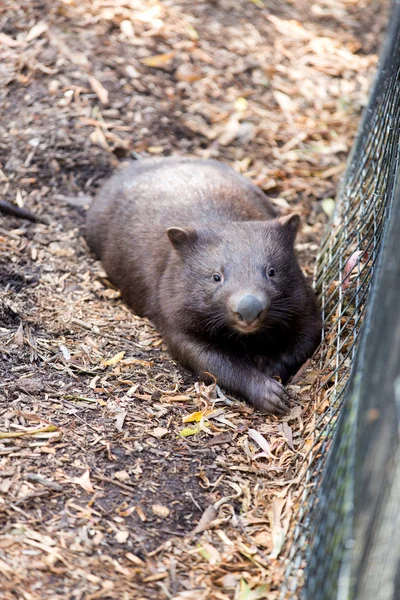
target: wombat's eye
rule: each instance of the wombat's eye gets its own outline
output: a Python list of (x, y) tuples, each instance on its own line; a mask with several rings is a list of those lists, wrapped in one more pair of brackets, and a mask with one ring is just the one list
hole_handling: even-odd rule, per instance
[(275, 276), (276, 272), (274, 268), (272, 267), (270, 267), (267, 269), (267, 273), (268, 277), (273, 278)]
[(220, 275), (218, 274), (214, 274), (213, 277), (214, 281), (217, 282), (221, 282), (222, 279)]

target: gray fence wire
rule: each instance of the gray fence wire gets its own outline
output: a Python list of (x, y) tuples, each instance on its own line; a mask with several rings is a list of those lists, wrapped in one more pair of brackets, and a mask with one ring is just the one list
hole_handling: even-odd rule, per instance
[[(371, 289), (380, 269), (379, 257), (385, 242), (398, 172), (400, 129), (400, 0), (394, 4), (376, 78), (370, 97), (337, 199), (335, 212), (328, 228), (318, 256), (315, 278), (315, 284), (321, 300), (324, 322), (323, 340), (320, 355), (321, 380), (317, 382), (313, 394), (318, 400), (320, 406), (328, 406), (316, 421), (313, 443), (298, 474), (297, 493), (298, 509), (294, 517), (288, 545), (286, 577), (280, 595), (281, 600), (304, 598), (308, 600), (332, 600), (340, 597), (340, 591), (346, 552), (345, 541), (353, 521), (354, 464), (350, 458), (355, 452), (357, 416), (355, 406), (348, 400), (348, 382), (358, 346), (361, 325), (371, 296)], [(359, 363), (354, 374), (355, 378), (361, 376), (363, 366)], [(318, 492), (323, 477), (324, 483), (322, 494)], [(307, 581), (304, 586), (304, 568), (307, 574)]]

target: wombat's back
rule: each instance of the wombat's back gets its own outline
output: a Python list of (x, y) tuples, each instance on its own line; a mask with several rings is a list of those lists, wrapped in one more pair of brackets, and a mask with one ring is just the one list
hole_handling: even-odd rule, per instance
[(101, 259), (108, 238), (114, 239), (115, 234), (122, 242), (122, 236), (126, 235), (130, 236), (136, 231), (160, 227), (164, 230), (170, 226), (183, 226), (192, 223), (206, 223), (212, 221), (237, 221), (270, 219), (276, 216), (264, 193), (249, 180), (217, 161), (175, 157), (167, 158), (148, 158), (137, 161), (116, 172), (101, 189), (88, 213), (86, 236), (90, 246)]

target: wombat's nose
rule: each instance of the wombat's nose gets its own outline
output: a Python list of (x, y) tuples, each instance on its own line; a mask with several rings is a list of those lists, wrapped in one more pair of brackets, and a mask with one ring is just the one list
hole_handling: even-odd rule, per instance
[(237, 306), (236, 311), (243, 320), (250, 324), (255, 320), (264, 309), (265, 307), (259, 299), (253, 295), (247, 295), (241, 298)]

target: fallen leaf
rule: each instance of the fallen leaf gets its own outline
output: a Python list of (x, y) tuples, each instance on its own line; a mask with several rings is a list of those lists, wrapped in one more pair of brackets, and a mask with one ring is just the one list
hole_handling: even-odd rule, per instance
[(88, 78), (89, 83), (92, 89), (95, 93), (103, 105), (104, 104), (108, 104), (109, 96), (108, 90), (104, 87), (100, 81), (93, 76), (89, 75)]
[(295, 20), (284, 20), (277, 17), (273, 15), (268, 15), (267, 18), (270, 22), (272, 22), (279, 33), (288, 38), (288, 36), (300, 39), (309, 39), (313, 34), (304, 29), (303, 25), (299, 22)]
[(322, 209), (326, 215), (327, 215), (330, 219), (333, 214), (335, 207), (335, 201), (331, 198), (326, 198), (321, 201), (321, 205)]
[(285, 504), (286, 500), (282, 498), (276, 498), (272, 501), (272, 505), (271, 526), (272, 534), (273, 548), (270, 554), (270, 558), (277, 558), (281, 551), (285, 541), (286, 536), (285, 531), (281, 524), (281, 516), (283, 507)]
[(167, 518), (169, 516), (170, 512), (169, 508), (165, 506), (157, 504), (153, 505), (152, 506), (152, 510), (155, 515), (163, 518)]
[(100, 147), (108, 150), (109, 147), (105, 136), (104, 133), (100, 127), (98, 127), (90, 134), (89, 138), (92, 143), (93, 144)]
[(218, 138), (218, 142), (223, 146), (229, 145), (237, 136), (239, 132), (240, 126), (240, 121), (239, 114), (235, 112), (231, 116), (228, 121), (223, 131)]
[(123, 471), (117, 471), (114, 475), (115, 478), (121, 482), (130, 482), (130, 477), (127, 471), (121, 470)]
[(115, 420), (115, 424), (116, 428), (118, 431), (122, 431), (125, 419), (128, 413), (126, 412), (128, 411), (122, 411), (118, 413)]
[(199, 549), (199, 553), (208, 561), (211, 566), (214, 566), (220, 563), (222, 559), (219, 551), (213, 546), (207, 542), (203, 542)]
[(265, 530), (259, 532), (255, 535), (251, 537), (253, 541), (257, 546), (261, 546), (265, 548), (270, 548), (271, 546), (271, 536), (270, 532), (269, 532)]
[(126, 543), (129, 537), (129, 533), (128, 531), (120, 530), (121, 531), (117, 531), (115, 535), (115, 540), (116, 538), (117, 542), (122, 544)]
[(125, 354), (125, 351), (122, 351), (113, 356), (112, 358), (102, 361), (101, 365), (104, 366), (110, 366), (118, 364), (123, 358)]
[(160, 439), (166, 436), (169, 432), (170, 431), (166, 428), (161, 427), (157, 427), (153, 429), (150, 433), (152, 436)]
[(88, 470), (87, 469), (81, 477), (72, 479), (71, 482), (81, 486), (86, 492), (90, 493), (94, 493), (94, 489), (90, 480), (90, 471)]
[(131, 38), (129, 37), (134, 37), (134, 30), (132, 22), (130, 20), (124, 19), (126, 20), (121, 21), (120, 26), (121, 31), (126, 37)]
[(171, 62), (175, 55), (175, 52), (170, 52), (168, 53), (160, 54), (141, 59), (141, 63), (149, 67), (158, 68), (162, 68), (166, 66)]
[(172, 396), (162, 396), (161, 400), (165, 402), (186, 402), (192, 400), (191, 396), (187, 395), (179, 394), (178, 395)]
[(23, 325), (22, 321), (21, 321), (17, 330), (14, 335), (14, 342), (17, 346), (22, 347), (24, 342), (24, 332)]
[(71, 355), (69, 351), (65, 345), (61, 344), (59, 344), (59, 348), (60, 348), (62, 354), (65, 361), (68, 362), (71, 360)]
[(248, 434), (250, 438), (258, 444), (263, 451), (252, 458), (258, 458), (263, 456), (267, 458), (273, 457), (272, 453), (271, 453), (269, 444), (262, 434), (253, 429), (249, 429)]
[(42, 34), (48, 30), (48, 24), (43, 21), (39, 21), (41, 22), (36, 23), (29, 31), (26, 37), (26, 42), (29, 42), (41, 36)]
[(183, 591), (174, 596), (173, 596), (172, 600), (206, 600), (209, 596), (209, 589), (204, 590), (204, 588), (195, 588), (195, 589)]
[(186, 416), (182, 417), (182, 422), (185, 423), (194, 422), (198, 422), (202, 420), (200, 419), (211, 417), (214, 413), (218, 412), (214, 410), (207, 410), (206, 408), (206, 410), (194, 412)]
[(14, 569), (10, 566), (4, 561), (0, 559), (0, 570), (3, 575), (10, 580), (12, 579), (12, 576), (10, 576), (14, 573)]
[(212, 439), (211, 439), (207, 442), (206, 446), (210, 446), (228, 443), (232, 441), (234, 435), (230, 432), (225, 432), (223, 433), (215, 435)]
[[(122, 361), (123, 366), (129, 366), (133, 364), (137, 364), (146, 367), (150, 367), (153, 365), (153, 361), (147, 361), (139, 359), (133, 358), (127, 358)], [(115, 291), (113, 290), (109, 290), (113, 292)], [(117, 291), (118, 295), (120, 295), (119, 291), (118, 293)]]
[(138, 557), (135, 555), (129, 552), (125, 555), (128, 560), (139, 566), (144, 566), (145, 563)]
[(187, 437), (192, 435), (196, 435), (200, 430), (199, 426), (192, 428), (186, 428), (182, 429), (179, 433), (182, 437)]
[(199, 80), (203, 78), (203, 75), (200, 73), (195, 71), (192, 66), (186, 63), (183, 63), (176, 69), (175, 74), (175, 79), (178, 81), (182, 81), (191, 83)]
[(13, 479), (11, 478), (7, 478), (0, 481), (0, 493), (3, 494), (7, 494), (9, 491), (13, 483)]
[(283, 112), (294, 113), (297, 109), (297, 104), (287, 95), (282, 92), (275, 90), (273, 93), (275, 99), (282, 110)]
[(347, 289), (350, 284), (350, 276), (352, 272), (359, 263), (359, 259), (363, 252), (361, 251), (355, 251), (350, 257), (347, 262), (344, 271), (344, 278), (342, 284), (342, 289)]
[(269, 587), (266, 583), (252, 590), (249, 586), (246, 581), (242, 579), (240, 583), (240, 587), (238, 597), (237, 595), (237, 600), (258, 600), (267, 599), (270, 591)]
[(218, 510), (213, 506), (215, 505), (210, 505), (203, 513), (201, 517), (199, 522), (191, 534), (192, 536), (202, 532), (208, 529), (211, 523), (215, 520), (218, 515)]
[(147, 518), (143, 510), (140, 506), (136, 506), (135, 510), (142, 522), (148, 521), (147, 520)]
[(97, 383), (100, 377), (99, 375), (95, 375), (91, 380), (89, 384), (89, 387), (93, 390), (97, 387)]
[(281, 424), (281, 429), (287, 441), (289, 448), (293, 451), (295, 451), (293, 444), (293, 433), (291, 428), (288, 424), (287, 422), (283, 421)]

